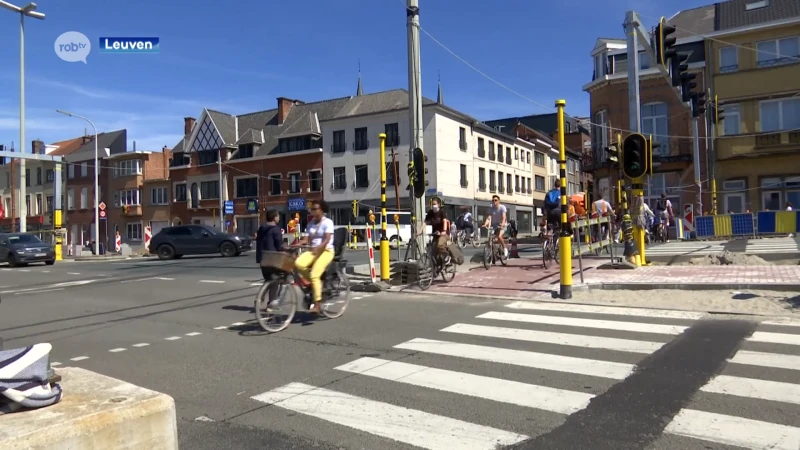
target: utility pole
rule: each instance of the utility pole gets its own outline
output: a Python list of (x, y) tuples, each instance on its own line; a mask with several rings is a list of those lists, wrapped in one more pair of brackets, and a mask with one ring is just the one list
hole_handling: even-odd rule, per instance
[[(396, 201), (396, 210), (399, 215), (400, 209), (399, 182), (399, 173), (396, 161), (395, 149), (392, 146), (391, 151), (391, 155), (393, 176)], [(398, 221), (396, 221), (396, 231), (398, 238), (396, 242), (397, 250), (397, 256), (399, 262), (401, 258), (400, 239), (399, 241), (400, 231), (400, 226)], [(384, 220), (388, 220), (386, 217)]]
[(218, 178), (219, 214), (219, 220), (220, 232), (226, 232), (225, 223), (224, 205), (223, 188), (222, 161), (222, 149), (220, 149), (218, 155)]
[[(640, 26), (637, 16), (633, 10), (626, 13), (625, 28), (627, 40), (628, 79), (629, 101), (629, 130), (633, 133), (640, 133), (641, 121), (641, 109), (639, 75), (639, 40), (636, 29)], [(625, 213), (632, 219), (634, 227), (634, 240), (638, 249), (639, 256), (637, 257), (641, 264), (646, 264), (645, 257), (644, 232), (643, 224), (640, 220), (643, 200), (643, 176), (632, 180), (631, 192), (632, 196), (626, 203), (630, 209)]]
[(692, 122), (693, 159), (694, 169), (694, 181), (697, 189), (696, 206), (696, 216), (702, 216), (703, 212), (700, 162), (699, 137), (699, 117), (693, 117)]
[[(422, 107), (421, 72), (419, 33), (419, 9), (418, 0), (407, 0), (407, 41), (408, 47), (409, 121), (410, 126), (409, 141), (409, 161), (414, 161), (414, 149), (418, 148), (424, 151), (423, 142)], [(424, 229), (424, 223), (416, 217), (424, 214), (425, 206), (425, 198), (424, 194), (420, 199), (415, 199), (413, 192), (408, 192), (411, 203), (412, 224), (417, 234)], [(423, 248), (421, 240), (416, 240), (418, 248), (412, 249), (412, 258), (416, 259), (417, 255), (422, 253)], [(424, 179), (416, 182), (424, 183)]]

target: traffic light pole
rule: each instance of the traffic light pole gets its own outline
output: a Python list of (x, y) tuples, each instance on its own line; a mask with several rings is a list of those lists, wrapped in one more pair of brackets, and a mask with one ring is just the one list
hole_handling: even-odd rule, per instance
[(390, 268), (389, 241), (387, 237), (387, 225), (388, 219), (386, 209), (386, 185), (387, 179), (386, 156), (385, 142), (387, 137), (385, 133), (379, 133), (380, 147), (380, 167), (381, 199), (381, 226), (380, 249), (380, 277), (381, 281), (389, 281), (390, 277)]
[[(419, 11), (418, 0), (407, 0), (407, 33), (408, 55), (409, 111), (410, 124), (409, 157), (411, 163), (414, 159), (414, 149), (418, 148), (424, 151), (423, 142), (421, 72), (419, 32)], [(408, 194), (411, 201), (411, 223), (417, 234), (424, 230), (424, 223), (419, 218), (423, 217), (425, 209), (425, 198), (424, 194), (417, 200), (412, 189)], [(421, 254), (424, 248), (424, 240), (414, 239), (417, 244), (412, 251), (412, 258), (416, 259), (417, 255)], [(416, 182), (425, 184), (425, 179)]]
[(702, 192), (701, 174), (700, 165), (699, 133), (699, 117), (693, 117), (692, 122), (693, 159), (694, 171), (694, 180), (697, 191), (695, 217), (703, 215)]

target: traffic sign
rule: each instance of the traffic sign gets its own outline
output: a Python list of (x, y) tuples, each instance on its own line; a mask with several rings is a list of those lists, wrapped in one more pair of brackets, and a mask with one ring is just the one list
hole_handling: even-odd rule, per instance
[(106, 204), (104, 202), (100, 202), (98, 206), (98, 207), (100, 211), (104, 211), (106, 208)]
[(229, 215), (235, 214), (234, 213), (234, 203), (232, 200), (228, 200), (224, 202), (224, 214)]
[(105, 210), (101, 210), (100, 212), (99, 210), (99, 218), (101, 219), (105, 219), (107, 215), (107, 212)]

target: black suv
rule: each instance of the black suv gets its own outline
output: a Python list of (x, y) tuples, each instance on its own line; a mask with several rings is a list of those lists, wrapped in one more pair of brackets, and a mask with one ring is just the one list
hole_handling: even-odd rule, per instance
[(150, 248), (154, 250), (160, 259), (164, 260), (179, 258), (184, 255), (192, 255), (218, 253), (225, 257), (239, 256), (242, 252), (252, 248), (251, 240), (227, 233), (222, 233), (210, 227), (201, 225), (184, 225), (164, 228), (159, 233), (152, 237)]

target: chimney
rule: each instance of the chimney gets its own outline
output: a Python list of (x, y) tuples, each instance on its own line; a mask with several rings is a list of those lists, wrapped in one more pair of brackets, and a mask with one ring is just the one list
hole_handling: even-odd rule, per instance
[(92, 137), (90, 136), (85, 135), (83, 136), (82, 137), (82, 144), (86, 144), (92, 140)]
[(191, 117), (185, 117), (184, 120), (184, 135), (186, 136), (190, 135), (195, 124), (196, 120), (195, 118)]
[(45, 154), (45, 146), (43, 141), (39, 140), (33, 140), (32, 143), (32, 154)]
[(294, 104), (293, 100), (283, 97), (277, 97), (278, 105), (278, 109), (277, 118), (278, 126), (283, 124), (291, 109)]
[(136, 143), (135, 139), (132, 143), (133, 147), (133, 152), (136, 152)]

